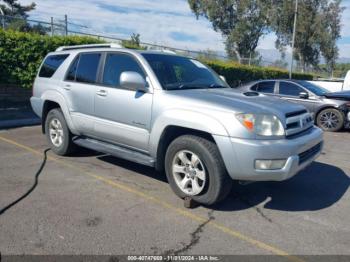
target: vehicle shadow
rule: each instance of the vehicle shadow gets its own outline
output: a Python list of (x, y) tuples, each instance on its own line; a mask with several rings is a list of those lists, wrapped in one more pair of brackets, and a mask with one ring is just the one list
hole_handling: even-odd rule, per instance
[(111, 164), (116, 165), (125, 169), (127, 169), (134, 172), (139, 174), (140, 175), (146, 176), (160, 181), (168, 184), (167, 179), (165, 173), (157, 172), (154, 168), (146, 166), (115, 157), (114, 157), (110, 155), (103, 155), (97, 157), (98, 159)]
[(75, 157), (96, 157), (101, 156), (106, 154), (99, 152), (86, 148), (82, 147), (80, 147), (70, 156)]
[[(250, 208), (265, 202), (264, 208), (285, 211), (298, 211), (319, 210), (331, 206), (339, 200), (345, 193), (349, 187), (350, 183), (350, 178), (343, 170), (337, 167), (323, 163), (317, 162), (313, 162), (311, 165), (289, 180), (277, 182), (257, 182), (246, 185), (242, 185), (235, 183), (229, 196), (222, 202), (209, 207), (212, 209), (220, 211), (236, 211)], [(162, 182), (167, 183), (166, 174), (157, 172), (153, 168), (133, 163), (132, 162), (107, 155), (103, 155), (96, 158), (109, 163), (121, 167)]]
[(265, 201), (264, 208), (285, 211), (308, 211), (324, 209), (336, 203), (346, 192), (350, 184), (350, 177), (341, 169), (334, 166), (318, 162), (314, 162), (308, 167), (292, 178), (288, 180), (279, 182), (258, 182), (246, 185), (241, 185), (235, 184), (228, 198), (222, 202), (211, 207), (215, 210), (228, 211), (243, 210), (257, 205)]

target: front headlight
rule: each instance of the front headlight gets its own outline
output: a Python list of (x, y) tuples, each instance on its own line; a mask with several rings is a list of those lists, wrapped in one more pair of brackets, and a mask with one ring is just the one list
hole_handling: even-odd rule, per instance
[(254, 133), (261, 136), (283, 136), (285, 133), (285, 131), (282, 124), (278, 118), (276, 116), (267, 114), (237, 114), (236, 117), (242, 124), (245, 128)]

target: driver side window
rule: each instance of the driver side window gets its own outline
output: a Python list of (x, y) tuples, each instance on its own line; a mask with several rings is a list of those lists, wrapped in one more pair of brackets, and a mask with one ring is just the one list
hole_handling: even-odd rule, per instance
[(113, 87), (119, 87), (120, 85), (120, 76), (123, 72), (127, 71), (131, 71), (139, 73), (139, 74), (145, 78), (145, 74), (141, 67), (134, 58), (129, 55), (125, 54), (109, 53), (108, 55), (107, 53), (104, 69), (102, 83), (105, 85)]
[(301, 92), (305, 92), (305, 90), (297, 85), (289, 82), (280, 82), (279, 85), (279, 94), (288, 96), (292, 96), (299, 97), (299, 95)]

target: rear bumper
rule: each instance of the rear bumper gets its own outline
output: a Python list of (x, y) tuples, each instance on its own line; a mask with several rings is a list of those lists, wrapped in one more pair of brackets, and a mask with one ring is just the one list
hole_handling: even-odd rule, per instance
[[(313, 127), (307, 134), (297, 138), (292, 139), (270, 140), (251, 140), (218, 136), (214, 136), (226, 166), (228, 172), (232, 179), (258, 181), (279, 181), (288, 179), (310, 164), (313, 160), (317, 158), (321, 152), (323, 145), (323, 133), (319, 128)], [(255, 169), (255, 160), (268, 160), (281, 159), (286, 159), (286, 163), (283, 168), (274, 170), (259, 170)]]
[(30, 100), (31, 106), (35, 114), (39, 116), (40, 118), (42, 117), (43, 101), (41, 98), (33, 97), (31, 97)]

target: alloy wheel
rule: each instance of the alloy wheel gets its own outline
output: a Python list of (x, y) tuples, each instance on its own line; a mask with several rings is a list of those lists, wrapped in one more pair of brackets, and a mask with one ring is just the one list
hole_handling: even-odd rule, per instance
[(56, 118), (54, 118), (50, 121), (49, 126), (49, 131), (50, 139), (52, 143), (55, 147), (60, 147), (62, 144), (64, 140), (64, 134), (61, 122)]
[(176, 153), (172, 165), (172, 174), (177, 185), (181, 191), (188, 195), (192, 195), (192, 196), (200, 194), (204, 189), (207, 178), (204, 164), (202, 162), (198, 156), (194, 153), (187, 150), (183, 150)]

